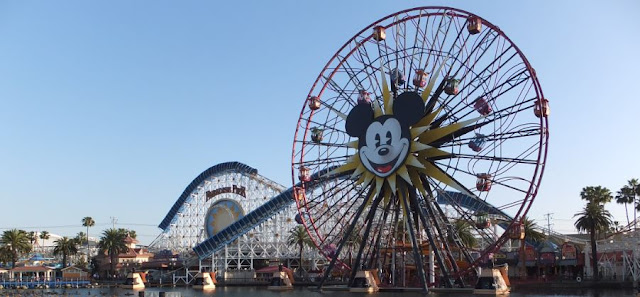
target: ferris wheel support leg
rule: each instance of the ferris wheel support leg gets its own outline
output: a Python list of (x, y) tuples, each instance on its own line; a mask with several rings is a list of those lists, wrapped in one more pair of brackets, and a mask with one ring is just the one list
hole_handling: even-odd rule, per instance
[[(376, 250), (376, 255), (375, 257), (371, 257), (369, 265), (369, 267), (373, 267), (375, 261), (377, 260), (379, 264), (378, 265), (379, 268), (383, 267), (381, 263), (386, 263), (386, 252), (385, 255), (385, 259), (381, 262), (380, 255), (380, 243), (382, 236), (382, 232), (377, 232), (378, 235), (375, 242), (374, 247)], [(384, 210), (383, 217), (380, 224), (383, 225), (387, 221), (388, 215), (389, 214), (392, 203), (388, 203), (385, 208)]]
[(427, 235), (431, 249), (435, 253), (435, 257), (438, 263), (446, 285), (449, 287), (454, 287), (450, 280), (450, 275), (447, 268), (443, 260), (442, 251), (436, 248), (437, 246), (435, 242), (431, 227), (430, 227), (428, 222), (428, 218), (423, 209), (419, 207), (419, 217), (423, 224), (423, 228)]
[[(356, 224), (358, 223), (358, 219), (354, 219), (352, 223), (346, 233), (344, 237), (339, 244), (336, 251), (334, 256), (333, 256), (329, 265), (326, 270), (320, 283), (318, 286), (318, 289), (322, 289), (323, 284), (327, 279), (331, 272), (343, 247), (347, 240), (346, 239), (350, 236), (354, 229)], [(357, 218), (361, 216), (367, 204), (368, 203), (362, 203), (358, 209), (354, 217)], [(366, 200), (371, 196), (374, 190), (372, 187), (367, 193)]]
[(404, 209), (407, 210), (407, 218), (409, 227), (409, 231), (410, 239), (412, 242), (414, 256), (414, 260), (417, 268), (420, 280), (422, 285), (423, 293), (428, 293), (428, 289), (425, 274), (422, 254), (419, 246), (416, 239), (416, 235), (414, 231), (414, 225), (413, 219), (409, 211), (407, 199), (407, 195), (405, 194), (405, 190), (410, 190), (404, 181), (401, 184), (401, 200), (404, 206)]
[[(363, 235), (363, 239), (361, 243), (357, 254), (355, 263), (353, 267), (351, 267), (351, 273), (348, 284), (349, 287), (353, 286), (353, 283), (357, 273), (360, 268), (360, 264), (362, 259), (362, 255), (369, 236), (370, 231), (373, 224), (373, 218), (376, 212), (378, 206), (384, 195), (384, 189), (374, 199), (366, 218), (367, 224)], [(344, 240), (348, 239), (349, 235), (345, 235)]]

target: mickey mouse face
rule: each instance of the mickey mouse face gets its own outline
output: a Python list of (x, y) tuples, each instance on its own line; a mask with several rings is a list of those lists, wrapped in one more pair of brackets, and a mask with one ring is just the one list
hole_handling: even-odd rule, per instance
[(369, 171), (379, 177), (384, 178), (394, 173), (405, 161), (410, 151), (411, 143), (409, 127), (419, 121), (424, 114), (424, 104), (420, 96), (414, 92), (406, 92), (395, 98), (393, 105), (393, 114), (380, 116), (375, 118), (370, 104), (362, 102), (355, 106), (347, 116), (346, 125), (346, 131), (350, 136), (359, 138), (359, 155), (363, 166)]
[(405, 160), (409, 151), (410, 143), (409, 139), (402, 137), (402, 128), (400, 123), (396, 118), (390, 117), (380, 117), (368, 126), (365, 135), (366, 142), (360, 148), (359, 153), (361, 161), (365, 168), (374, 173), (380, 177), (386, 177), (395, 171)]

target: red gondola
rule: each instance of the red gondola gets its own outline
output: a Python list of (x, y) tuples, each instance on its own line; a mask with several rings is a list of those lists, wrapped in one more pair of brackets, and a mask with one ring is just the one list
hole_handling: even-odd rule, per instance
[(474, 109), (480, 113), (481, 115), (485, 116), (491, 113), (492, 109), (488, 102), (482, 97), (478, 97), (474, 102)]
[(524, 224), (522, 223), (515, 223), (509, 231), (509, 237), (512, 239), (517, 240), (521, 240), (525, 238), (525, 231)]
[(491, 174), (485, 173), (480, 173), (482, 174), (477, 174), (477, 178), (476, 187), (478, 191), (485, 191), (485, 192), (490, 190), (492, 185)]
[(302, 166), (299, 170), (299, 180), (305, 182), (309, 182), (311, 179), (310, 171), (308, 167)]
[(421, 69), (417, 69), (419, 70), (416, 70), (416, 74), (413, 80), (413, 82), (414, 86), (419, 87), (425, 87), (427, 84), (427, 77), (428, 73)]
[(357, 100), (358, 104), (363, 103), (371, 104), (371, 100), (370, 93), (365, 90), (360, 90), (358, 96)]

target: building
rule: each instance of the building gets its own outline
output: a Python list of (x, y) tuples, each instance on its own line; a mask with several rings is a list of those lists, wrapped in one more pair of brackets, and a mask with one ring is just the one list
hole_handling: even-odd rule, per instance
[(74, 266), (70, 266), (65, 268), (61, 269), (62, 275), (62, 280), (87, 280), (89, 277), (89, 272), (81, 268)]
[[(130, 236), (128, 234), (124, 241), (127, 247), (127, 252), (117, 254), (115, 269), (116, 271), (116, 276), (122, 277), (126, 276), (128, 272), (132, 271), (139, 270), (142, 264), (148, 262), (153, 258), (154, 254), (149, 252), (147, 248), (137, 246), (138, 241)], [(97, 265), (97, 272), (100, 277), (106, 277), (111, 267), (111, 260), (106, 251), (95, 257)]]
[(55, 279), (55, 270), (52, 268), (44, 266), (24, 266), (20, 267), (15, 267), (9, 271), (9, 280), (16, 281), (51, 281)]

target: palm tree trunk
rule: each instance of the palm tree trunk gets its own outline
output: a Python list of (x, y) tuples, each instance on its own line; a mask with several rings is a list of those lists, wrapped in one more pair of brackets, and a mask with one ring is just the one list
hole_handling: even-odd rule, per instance
[(630, 221), (628, 211), (628, 203), (624, 203), (626, 215), (627, 221), (627, 226), (631, 225), (630, 224)]
[(63, 260), (62, 267), (63, 269), (66, 268), (67, 258), (67, 253), (65, 252), (63, 252)]
[(597, 262), (597, 254), (596, 239), (595, 235), (596, 229), (595, 231), (595, 226), (591, 225), (590, 236), (591, 241), (592, 257), (591, 261), (592, 261), (593, 276), (596, 281), (600, 280), (599, 279), (598, 269)]
[(299, 274), (301, 278), (302, 276), (302, 263), (303, 257), (302, 259), (303, 247), (303, 243), (300, 243), (299, 256)]
[(110, 265), (111, 275), (114, 275), (115, 273), (115, 262), (116, 262), (115, 258), (115, 254), (112, 252), (110, 254)]
[(521, 278), (526, 278), (526, 266), (525, 247), (525, 241), (523, 238), (521, 241), (520, 252), (521, 270)]
[(15, 268), (15, 264), (17, 261), (17, 253), (16, 251), (12, 249), (11, 252), (12, 265), (12, 269)]

